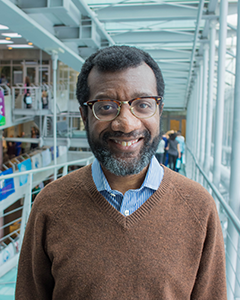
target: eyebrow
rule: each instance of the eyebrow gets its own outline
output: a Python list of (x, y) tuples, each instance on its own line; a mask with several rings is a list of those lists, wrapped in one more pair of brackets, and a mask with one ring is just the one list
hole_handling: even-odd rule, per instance
[[(127, 100), (136, 99), (134, 98), (149, 96), (156, 96), (158, 95), (154, 95), (151, 93), (141, 92), (139, 93), (137, 92), (133, 94), (130, 99), (125, 99)], [(118, 100), (120, 100), (116, 98), (118, 97), (113, 96), (115, 97), (110, 96), (106, 94), (99, 94), (101, 95), (97, 95), (94, 99), (105, 99)]]

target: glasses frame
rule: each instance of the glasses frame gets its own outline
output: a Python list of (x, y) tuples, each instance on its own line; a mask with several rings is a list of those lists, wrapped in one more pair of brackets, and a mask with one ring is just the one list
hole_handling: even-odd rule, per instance
[[(161, 104), (163, 99), (163, 97), (159, 96), (142, 96), (144, 97), (139, 97), (132, 99), (128, 101), (122, 101), (110, 99), (94, 99), (83, 103), (83, 105), (90, 107), (90, 108), (93, 112), (95, 118), (100, 121), (111, 121), (115, 119), (119, 115), (121, 110), (122, 104), (128, 104), (131, 112), (136, 118), (141, 119), (147, 119), (152, 117), (156, 114), (157, 108), (157, 106)], [(133, 101), (138, 100), (144, 99), (146, 98), (153, 98), (156, 102), (156, 109), (154, 113), (151, 116), (143, 118), (136, 116), (131, 105)], [(100, 119), (96, 116), (94, 108), (94, 104), (98, 102), (102, 102), (103, 101), (111, 101), (117, 104), (118, 106), (118, 111), (115, 117), (109, 120), (106, 120)]]

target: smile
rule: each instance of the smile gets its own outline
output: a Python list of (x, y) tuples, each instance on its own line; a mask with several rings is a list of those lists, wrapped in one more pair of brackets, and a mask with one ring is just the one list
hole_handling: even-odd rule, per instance
[(116, 141), (116, 143), (121, 145), (125, 147), (127, 146), (128, 147), (138, 142), (138, 139), (130, 141), (124, 141), (114, 140), (115, 143)]

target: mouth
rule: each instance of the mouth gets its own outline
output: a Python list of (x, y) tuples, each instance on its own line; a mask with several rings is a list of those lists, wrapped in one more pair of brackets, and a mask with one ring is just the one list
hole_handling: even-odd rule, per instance
[(119, 144), (124, 147), (129, 147), (135, 144), (140, 140), (138, 139), (137, 139), (129, 141), (122, 141), (114, 139), (113, 141), (118, 144)]
[(106, 132), (104, 133), (102, 138), (107, 149), (109, 146), (115, 154), (118, 153), (121, 155), (123, 153), (132, 153), (138, 151), (140, 151), (143, 145), (146, 140), (147, 134), (144, 132), (137, 131), (133, 131), (133, 132), (126, 133), (120, 132), (112, 132), (114, 133)]

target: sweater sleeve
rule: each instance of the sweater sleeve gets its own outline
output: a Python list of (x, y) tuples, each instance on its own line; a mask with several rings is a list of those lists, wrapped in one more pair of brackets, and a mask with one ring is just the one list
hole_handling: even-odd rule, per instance
[(52, 296), (54, 284), (54, 280), (51, 273), (51, 262), (45, 250), (46, 237), (47, 233), (47, 226), (49, 222), (47, 214), (42, 212), (40, 208), (34, 203), (26, 229), (19, 260), (16, 290), (15, 299), (18, 300), (40, 299), (45, 300), (52, 299)]
[(206, 231), (205, 241), (204, 241), (201, 259), (191, 297), (192, 300), (209, 300), (207, 299), (216, 300), (227, 300), (226, 284), (225, 267), (225, 254), (224, 245), (221, 226), (217, 211), (214, 206), (214, 208), (208, 217)]

